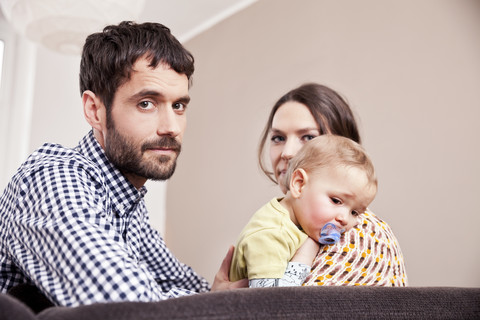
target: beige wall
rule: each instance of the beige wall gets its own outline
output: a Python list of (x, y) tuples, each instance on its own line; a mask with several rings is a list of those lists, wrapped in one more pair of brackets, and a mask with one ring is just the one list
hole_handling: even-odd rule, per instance
[(371, 208), (392, 226), (400, 242), (406, 261), (410, 284), (417, 286), (480, 286), (478, 227), (480, 223), (480, 131), (478, 123), (480, 112), (480, 1), (474, 0), (373, 0), (355, 1), (262, 0), (188, 42), (187, 46), (197, 58), (188, 127), (183, 150), (176, 173), (168, 184), (167, 223), (167, 243), (177, 256), (211, 281), (230, 243), (234, 243), (241, 229), (253, 212), (272, 197), (281, 194), (259, 172), (256, 162), (257, 142), (271, 105), (286, 91), (304, 82), (315, 81), (331, 86), (346, 96), (359, 119), (364, 142), (376, 165), (380, 183), (379, 193)]
[[(329, 85), (346, 96), (359, 118), (365, 145), (375, 161), (380, 181), (380, 191), (371, 208), (392, 226), (402, 246), (411, 285), (437, 285), (480, 286), (480, 252), (477, 231), (480, 220), (480, 208), (477, 204), (480, 194), (480, 128), (477, 123), (480, 113), (480, 0), (329, 0), (262, 0), (186, 43), (197, 59), (185, 144), (176, 172), (168, 186), (167, 244), (178, 257), (212, 280), (229, 245), (234, 243), (239, 232), (252, 213), (265, 202), (280, 192), (259, 173), (256, 162), (257, 141), (271, 106), (286, 91), (306, 81), (316, 81)], [(47, 140), (73, 146), (89, 128), (83, 118), (78, 90), (78, 58), (62, 56), (38, 47), (30, 146), (29, 152)], [(152, 219), (162, 226), (162, 186), (151, 183), (147, 199)]]

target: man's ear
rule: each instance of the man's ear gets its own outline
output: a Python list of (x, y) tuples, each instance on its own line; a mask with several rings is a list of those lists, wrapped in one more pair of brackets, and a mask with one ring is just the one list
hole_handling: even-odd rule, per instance
[(301, 168), (297, 168), (292, 174), (290, 181), (290, 186), (289, 184), (291, 195), (295, 198), (299, 198), (301, 195), (302, 191), (304, 187), (308, 181), (308, 176), (307, 172), (303, 169)]
[(84, 112), (84, 116), (87, 121), (92, 127), (98, 131), (103, 132), (106, 126), (106, 110), (104, 105), (96, 95), (90, 90), (86, 90), (82, 95), (83, 108)]

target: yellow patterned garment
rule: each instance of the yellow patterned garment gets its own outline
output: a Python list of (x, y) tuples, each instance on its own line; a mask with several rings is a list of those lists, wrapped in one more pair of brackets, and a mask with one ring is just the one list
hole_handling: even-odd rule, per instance
[(403, 257), (398, 243), (389, 225), (380, 219), (371, 212), (367, 212), (362, 215), (363, 219), (356, 227), (345, 233), (337, 244), (331, 245), (322, 245), (318, 254), (314, 261), (310, 274), (304, 282), (304, 286), (362, 285), (377, 286), (407, 286), (407, 277)]

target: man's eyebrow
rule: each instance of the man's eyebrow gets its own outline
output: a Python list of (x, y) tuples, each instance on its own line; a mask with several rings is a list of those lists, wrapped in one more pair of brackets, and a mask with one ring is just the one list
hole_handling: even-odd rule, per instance
[[(138, 100), (142, 98), (150, 96), (151, 97), (160, 98), (165, 97), (165, 95), (158, 91), (146, 89), (141, 91), (140, 91), (131, 96), (129, 100), (134, 101)], [(185, 95), (175, 100), (175, 102), (181, 102), (187, 104), (189, 103), (191, 99), (189, 95)]]
[(131, 95), (131, 99), (136, 99), (141, 98), (147, 96), (162, 96), (164, 95), (160, 92), (154, 90), (150, 90), (147, 89), (143, 90), (142, 90), (136, 93), (132, 96)]
[(180, 98), (175, 101), (178, 102), (179, 102), (187, 104), (189, 103), (191, 99), (189, 95), (185, 95), (187, 96), (180, 97)]

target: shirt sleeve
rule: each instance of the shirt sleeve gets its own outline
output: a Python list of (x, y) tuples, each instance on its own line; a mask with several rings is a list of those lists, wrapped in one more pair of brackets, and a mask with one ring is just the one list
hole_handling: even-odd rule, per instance
[(390, 280), (390, 286), (403, 287), (408, 286), (408, 280), (403, 255), (399, 243), (392, 230), (390, 226), (386, 222), (382, 225), (385, 233), (385, 237), (389, 240), (390, 244), (390, 249), (388, 252), (388, 257), (392, 270)]
[(301, 286), (304, 282), (309, 272), (311, 267), (308, 265), (297, 262), (289, 262), (286, 269), (283, 277), (278, 279), (271, 278), (259, 279), (253, 279), (249, 280), (249, 288), (264, 287), (278, 287), (297, 286)]
[(192, 293), (187, 289), (172, 285), (165, 289), (158, 283), (150, 270), (148, 264), (138, 258), (112, 225), (112, 220), (104, 209), (110, 205), (100, 179), (96, 179), (95, 174), (76, 167), (51, 165), (46, 166), (24, 178), (18, 186), (15, 212), (10, 214), (9, 249), (18, 267), (26, 277), (57, 305), (72, 306), (97, 302), (118, 301), (156, 301)]
[(157, 230), (153, 229), (149, 223), (146, 223), (142, 238), (143, 244), (141, 245), (142, 251), (142, 255), (147, 264), (148, 268), (154, 276), (156, 281), (165, 292), (173, 289), (171, 288), (181, 288), (193, 292), (208, 292), (210, 289), (210, 285), (204, 278), (200, 276), (189, 266), (179, 262), (166, 246), (165, 242)]
[(248, 279), (275, 278), (282, 278), (285, 272), (288, 262), (296, 251), (288, 241), (289, 235), (279, 229), (264, 229), (254, 233), (247, 238), (242, 242), (244, 258), (246, 262), (247, 272)]

